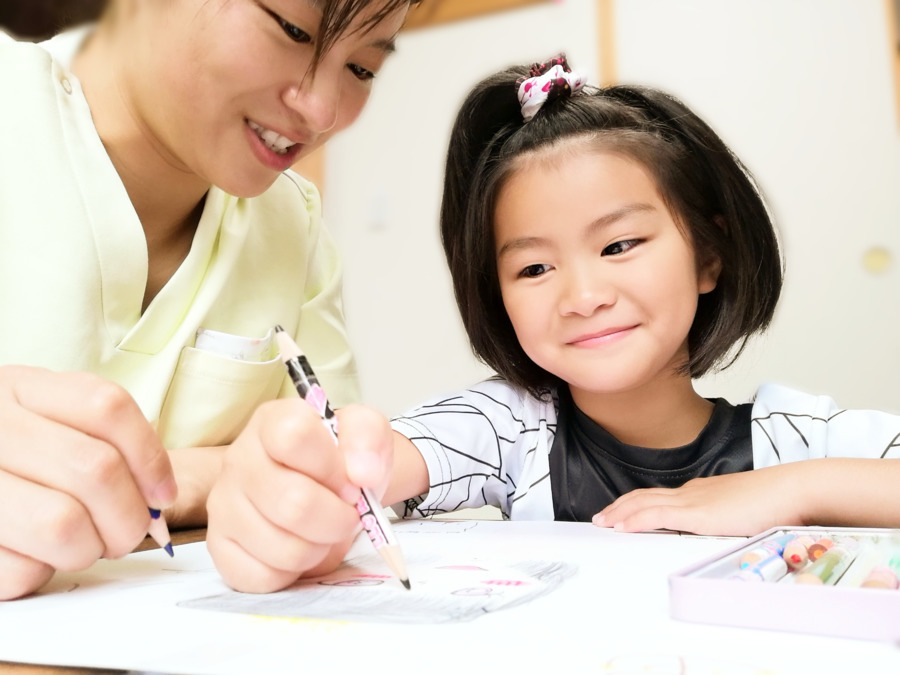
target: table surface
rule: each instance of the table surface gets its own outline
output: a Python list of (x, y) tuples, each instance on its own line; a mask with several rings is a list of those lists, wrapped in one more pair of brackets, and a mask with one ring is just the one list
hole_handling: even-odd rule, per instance
[[(149, 539), (138, 548), (144, 552), (120, 561), (102, 561), (90, 570), (56, 577), (57, 591), (86, 580), (82, 596), (37, 597), (5, 615), (0, 606), (0, 653), (12, 661), (94, 665), (53, 667), (0, 662), (0, 675), (120, 674), (134, 671), (242, 675), (248, 672), (291, 673), (298, 662), (309, 672), (331, 672), (337, 654), (348, 672), (369, 670), (372, 655), (390, 645), (393, 672), (414, 672), (425, 663), (434, 675), (493, 664), (518, 672), (678, 673), (682, 675), (796, 675), (799, 671), (828, 675), (900, 673), (900, 643), (824, 636), (829, 634), (764, 629), (765, 625), (682, 621), (672, 617), (672, 581), (705, 560), (719, 561), (724, 552), (747, 545), (748, 541), (672, 533), (624, 534), (580, 523), (472, 520), (446, 523), (427, 521), (398, 521), (395, 530), (408, 562), (426, 584), (437, 578), (429, 572), (476, 564), (494, 568), (497, 562), (564, 565), (574, 575), (545, 594), (501, 610), (493, 606), (474, 621), (440, 621), (445, 605), (437, 605), (436, 620), (397, 623), (286, 613), (279, 597), (240, 598), (241, 607), (225, 606), (236, 601), (223, 585), (206, 550), (203, 530), (173, 532), (173, 545), (182, 546), (173, 564)], [(820, 607), (822, 598), (785, 592), (765, 604), (809, 624), (809, 614), (831, 616)], [(385, 565), (362, 536), (348, 556), (362, 568), (382, 569)], [(428, 590), (410, 605), (390, 604), (391, 617), (403, 605), (411, 617), (433, 608)], [(194, 617), (176, 607), (186, 600), (227, 602)], [(850, 593), (891, 593), (895, 592), (810, 589), (810, 594), (830, 591), (829, 604), (860, 599)], [(712, 594), (721, 598), (723, 589), (705, 587), (678, 601), (680, 609)], [(149, 655), (144, 646), (148, 626), (161, 626), (161, 643)], [(115, 644), (97, 654), (93, 630), (116, 635)], [(891, 625), (900, 625), (900, 604), (891, 602), (890, 611), (872, 614)], [(80, 622), (85, 601), (89, 603), (92, 622)], [(729, 618), (747, 609), (728, 601)], [(48, 630), (57, 636), (56, 646), (41, 641)], [(212, 607), (194, 604), (190, 611)], [(374, 612), (385, 611), (376, 601)]]
[[(42, 666), (13, 663), (0, 661), (0, 674), (7, 675), (117, 675), (127, 672), (120, 670)], [(171, 531), (172, 545), (176, 546), (205, 540), (206, 528), (186, 530)], [(147, 550), (158, 547), (157, 543), (148, 536), (135, 548), (135, 552)]]

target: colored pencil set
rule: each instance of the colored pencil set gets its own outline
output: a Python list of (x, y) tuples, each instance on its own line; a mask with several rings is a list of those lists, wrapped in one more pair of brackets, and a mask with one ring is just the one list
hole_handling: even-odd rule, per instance
[(826, 531), (815, 533), (807, 531), (784, 531), (757, 542), (738, 557), (736, 566), (726, 578), (751, 582), (755, 581), (888, 589), (895, 590), (900, 588), (900, 535), (834, 533)]
[(774, 528), (669, 575), (671, 616), (679, 620), (900, 643), (900, 529), (784, 526)]

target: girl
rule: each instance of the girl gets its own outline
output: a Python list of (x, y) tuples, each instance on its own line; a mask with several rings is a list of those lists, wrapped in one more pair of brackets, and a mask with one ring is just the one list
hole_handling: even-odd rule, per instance
[(266, 425), (250, 421), (259, 402), (278, 397), (286, 379), (267, 332), (279, 322), (308, 347), (337, 403), (355, 399), (357, 387), (340, 306), (340, 269), (332, 242), (322, 227), (318, 193), (310, 183), (285, 170), (357, 119), (412, 0), (113, 0), (97, 25), (59, 35), (44, 44), (18, 43), (0, 33), (0, 72), (4, 72), (4, 101), (0, 109), (0, 268), (4, 275), (0, 295), (0, 495), (0, 599), (17, 597), (41, 587), (57, 569), (74, 569), (129, 552), (148, 532), (148, 506), (163, 507), (172, 526), (206, 524), (206, 498), (227, 445), (264, 446)]
[[(830, 400), (771, 385), (761, 388), (754, 402), (735, 406), (722, 399), (706, 400), (694, 391), (692, 379), (734, 360), (748, 339), (771, 322), (782, 283), (779, 249), (770, 217), (749, 173), (706, 124), (672, 96), (638, 86), (588, 90), (561, 58), (549, 63), (504, 71), (478, 84), (462, 106), (450, 142), (441, 217), (442, 238), (463, 320), (474, 350), (499, 376), (463, 392), (427, 403), (392, 421), (392, 440), (371, 414), (345, 410), (341, 421), (346, 470), (328, 477), (307, 458), (289, 464), (303, 475), (295, 484), (313, 499), (346, 489), (347, 480), (375, 487), (385, 482), (376, 460), (393, 455), (393, 472), (384, 497), (402, 516), (422, 516), (492, 503), (506, 518), (580, 520), (628, 531), (665, 528), (710, 534), (751, 535), (775, 525), (900, 525), (899, 417), (875, 412), (838, 411)], [(288, 582), (319, 561), (335, 562), (333, 545), (303, 522), (302, 508), (290, 516), (258, 491), (258, 476), (242, 498), (254, 504), (254, 516), (234, 516), (252, 528), (232, 530), (242, 556), (218, 556), (216, 562), (230, 584), (259, 591)], [(246, 584), (239, 571), (250, 569), (255, 586)], [(240, 467), (246, 476), (258, 467), (248, 460)], [(275, 541), (297, 558), (275, 552)]]

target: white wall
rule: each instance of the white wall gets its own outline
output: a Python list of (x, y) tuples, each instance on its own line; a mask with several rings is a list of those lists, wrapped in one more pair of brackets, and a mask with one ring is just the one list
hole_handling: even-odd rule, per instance
[[(844, 406), (882, 408), (900, 412), (900, 352), (897, 348), (900, 281), (900, 149), (883, 0), (618, 0), (615, 7), (618, 81), (655, 85), (676, 94), (708, 120), (756, 174), (779, 224), (787, 260), (787, 281), (775, 325), (731, 369), (697, 384), (702, 394), (744, 401), (762, 380), (774, 380), (833, 396)], [(333, 141), (326, 159), (325, 213), (346, 260), (345, 303), (366, 401), (392, 415), (423, 398), (464, 386), (488, 373), (472, 356), (460, 325), (439, 242), (437, 223), (445, 148), (452, 120), (466, 91), (485, 74), (513, 63), (528, 63), (566, 50), (573, 65), (596, 81), (598, 54), (594, 0), (566, 0), (400, 35), (397, 53), (378, 77), (370, 105), (357, 125)], [(877, 245), (894, 255), (893, 265), (879, 275), (865, 270), (863, 255)]]

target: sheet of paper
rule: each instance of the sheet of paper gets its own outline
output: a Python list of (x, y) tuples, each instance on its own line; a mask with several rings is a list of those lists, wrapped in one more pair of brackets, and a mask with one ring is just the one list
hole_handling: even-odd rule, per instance
[(59, 574), (39, 595), (0, 605), (0, 660), (182, 674), (280, 673), (372, 671), (456, 673), (500, 667), (518, 672), (679, 673), (795, 673), (802, 669), (823, 672), (900, 672), (900, 651), (890, 645), (676, 622), (668, 616), (668, 575), (733, 545), (733, 541), (668, 534), (623, 534), (574, 523), (407, 521), (395, 525), (410, 573), (412, 591), (403, 589), (363, 536), (353, 547), (344, 567), (326, 579), (310, 581), (278, 594), (246, 596), (232, 592), (222, 583), (202, 543), (176, 547), (173, 560), (160, 551), (145, 551), (117, 561), (101, 561), (82, 573)]

